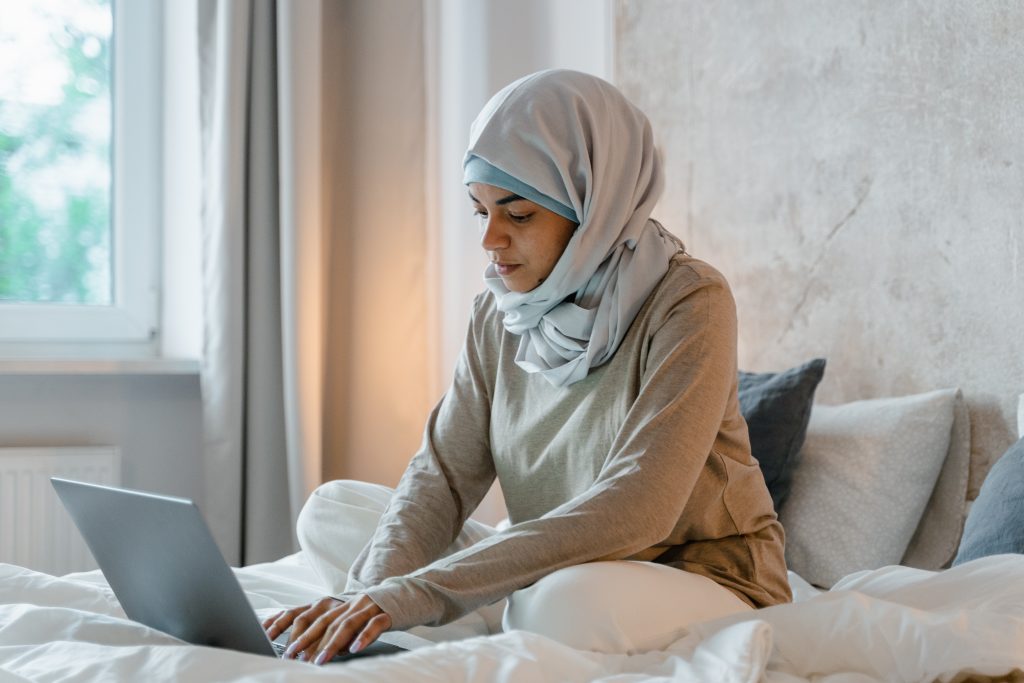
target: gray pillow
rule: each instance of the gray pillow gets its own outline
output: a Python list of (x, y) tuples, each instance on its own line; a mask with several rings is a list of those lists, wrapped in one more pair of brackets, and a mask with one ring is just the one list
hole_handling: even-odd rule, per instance
[(794, 473), (791, 493), (778, 517), (786, 532), (787, 567), (815, 586), (829, 587), (852, 572), (897, 564), (905, 553), (930, 498), (949, 449), (958, 389), (947, 389), (916, 395), (857, 401), (840, 405), (814, 405), (799, 466)]
[(805, 438), (815, 391), (823, 376), (826, 360), (817, 358), (797, 367), (778, 373), (759, 373), (739, 372), (739, 397), (740, 409), (748, 425), (752, 453), (759, 463), (776, 510), (780, 509), (791, 488), (792, 473), (798, 462), (800, 450)]
[(1018, 441), (995, 463), (986, 477), (968, 516), (954, 566), (981, 557), (1005, 553), (1024, 553), (1024, 438)]

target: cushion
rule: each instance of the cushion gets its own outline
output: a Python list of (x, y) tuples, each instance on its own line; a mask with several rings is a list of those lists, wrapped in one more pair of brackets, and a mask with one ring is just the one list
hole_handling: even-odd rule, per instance
[(910, 544), (900, 564), (921, 569), (938, 570), (949, 566), (957, 552), (966, 513), (971, 461), (970, 424), (970, 415), (962, 393), (957, 391), (954, 418), (949, 449), (934, 489)]
[(809, 424), (799, 467), (794, 471), (791, 494), (779, 514), (786, 533), (786, 555), (788, 567), (816, 586), (829, 587), (848, 573), (900, 563), (933, 491), (948, 450), (954, 418), (957, 390), (951, 389), (903, 397), (860, 401), (836, 406), (815, 405)]
[(1024, 437), (1013, 445), (993, 466), (984, 480), (977, 499), (973, 503), (964, 530), (959, 550), (954, 565), (985, 556), (1006, 553), (1024, 553)]
[(739, 372), (739, 402), (741, 411), (748, 425), (752, 453), (759, 463), (776, 510), (780, 509), (790, 490), (792, 472), (798, 462), (810, 415), (815, 390), (822, 378), (826, 363), (825, 359), (819, 358), (780, 373)]
[(1018, 398), (1017, 423), (1017, 431), (1018, 437), (1024, 438), (1024, 394), (1020, 394)]

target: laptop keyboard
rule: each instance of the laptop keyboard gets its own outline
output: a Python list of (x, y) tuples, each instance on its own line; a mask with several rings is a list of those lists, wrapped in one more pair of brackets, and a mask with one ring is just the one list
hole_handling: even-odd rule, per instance
[[(339, 662), (351, 659), (378, 655), (397, 654), (405, 651), (406, 649), (393, 645), (377, 641), (368, 646), (365, 650), (355, 654), (347, 652), (339, 653), (330, 662)], [(283, 657), (285, 651), (287, 648), (288, 638), (287, 633), (282, 635), (276, 640), (271, 642), (273, 648), (278, 657)]]

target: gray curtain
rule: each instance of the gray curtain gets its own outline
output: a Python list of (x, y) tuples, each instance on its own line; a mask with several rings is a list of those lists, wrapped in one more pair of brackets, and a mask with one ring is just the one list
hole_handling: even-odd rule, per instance
[(289, 38), (304, 23), (314, 22), (317, 3), (264, 0), (198, 0), (198, 19), (202, 169), (202, 264), (204, 319), (202, 374), (205, 450), (205, 497), (202, 510), (225, 557), (235, 565), (275, 559), (296, 549), (294, 522), (303, 500), (319, 477), (319, 366), (318, 269), (312, 278), (294, 266), (318, 245), (319, 215), (295, 210), (311, 194), (317, 195), (317, 156), (305, 153), (296, 129), (309, 123), (296, 115), (297, 97), (317, 96), (319, 76), (312, 73), (312, 87), (297, 86), (291, 74), (317, 53)]

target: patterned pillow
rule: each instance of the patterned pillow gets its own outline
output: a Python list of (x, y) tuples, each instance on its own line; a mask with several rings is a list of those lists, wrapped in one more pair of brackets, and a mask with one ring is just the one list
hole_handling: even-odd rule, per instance
[(955, 565), (985, 556), (1006, 553), (1024, 553), (1024, 437), (1013, 445), (992, 467), (984, 482), (968, 516), (957, 557), (954, 561)]
[(799, 460), (799, 453), (804, 440), (810, 416), (815, 390), (822, 378), (826, 363), (825, 359), (819, 358), (780, 373), (739, 373), (739, 400), (741, 412), (747, 422), (752, 452), (759, 463), (776, 510), (780, 509), (790, 490), (792, 473)]
[(933, 490), (949, 448), (958, 390), (951, 389), (903, 397), (861, 401), (835, 406), (815, 405), (810, 421), (799, 467), (794, 471), (791, 495), (780, 512), (780, 520), (786, 531), (786, 557), (789, 568), (814, 585), (828, 587), (850, 572), (900, 563)]
[(900, 563), (905, 566), (931, 570), (938, 570), (950, 566), (957, 552), (966, 514), (971, 455), (969, 411), (961, 393), (958, 390), (954, 410), (954, 422), (951, 433), (950, 446), (934, 489), (913, 537)]

